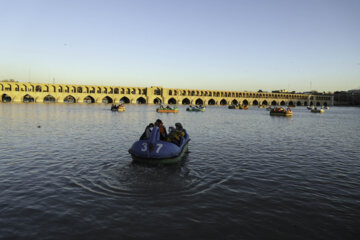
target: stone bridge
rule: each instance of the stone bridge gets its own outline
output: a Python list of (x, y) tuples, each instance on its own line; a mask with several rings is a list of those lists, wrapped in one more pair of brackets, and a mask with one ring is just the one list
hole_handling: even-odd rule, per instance
[(0, 82), (0, 102), (30, 103), (28, 102), (43, 103), (111, 103), (152, 104), (169, 104), (186, 105), (190, 104), (215, 105), (243, 104), (248, 105), (294, 105), (298, 106), (317, 105), (333, 105), (333, 95), (327, 95), (319, 94), (315, 95), (291, 93), (272, 93), (258, 92), (236, 91), (199, 90), (195, 89), (176, 89), (159, 87), (155, 86), (151, 87), (131, 87), (109, 86), (81, 85), (59, 84), (47, 84), (8, 82), (3, 82)]

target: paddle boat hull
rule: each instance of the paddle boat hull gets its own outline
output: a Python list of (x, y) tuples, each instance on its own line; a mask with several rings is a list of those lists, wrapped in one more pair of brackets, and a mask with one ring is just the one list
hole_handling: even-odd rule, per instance
[(173, 164), (179, 162), (187, 151), (188, 147), (188, 142), (191, 140), (185, 130), (185, 137), (182, 137), (179, 146), (173, 143), (165, 141), (160, 140), (160, 134), (158, 126), (154, 128), (151, 134), (150, 139), (144, 140), (139, 140), (135, 142), (129, 150), (129, 154), (130, 153), (134, 162), (137, 162), (151, 164)]
[(205, 107), (199, 108), (193, 107), (189, 107), (185, 110), (187, 111), (194, 112), (205, 112)]
[(312, 109), (311, 112), (314, 113), (324, 113), (324, 109)]
[(281, 116), (290, 117), (294, 114), (293, 113), (290, 109), (286, 110), (282, 108), (273, 108), (275, 109), (271, 109), (270, 112), (270, 116)]
[(118, 107), (113, 107), (112, 106), (111, 111), (116, 112), (123, 112), (127, 109), (126, 108), (125, 106), (120, 106)]
[(177, 109), (172, 110), (168, 109), (157, 109), (156, 111), (159, 113), (177, 113), (180, 111)]
[(229, 104), (228, 109), (239, 109), (239, 106), (230, 105)]
[(275, 112), (270, 112), (270, 115), (273, 116), (282, 116), (289, 117), (293, 115), (293, 113), (292, 112), (288, 113), (284, 112), (286, 113), (278, 112), (279, 113)]

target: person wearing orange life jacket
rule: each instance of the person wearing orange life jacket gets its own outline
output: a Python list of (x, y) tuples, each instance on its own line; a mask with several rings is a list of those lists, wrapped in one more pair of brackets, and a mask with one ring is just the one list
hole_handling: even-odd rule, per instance
[(167, 134), (165, 126), (164, 126), (162, 121), (159, 119), (157, 119), (154, 125), (158, 127), (159, 128), (160, 136), (160, 140), (166, 140)]

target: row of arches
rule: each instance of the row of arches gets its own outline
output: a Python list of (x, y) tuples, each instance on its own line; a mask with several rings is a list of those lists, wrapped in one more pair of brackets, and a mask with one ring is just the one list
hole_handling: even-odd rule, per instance
[[(35, 102), (41, 100), (37, 97), (36, 99), (27, 93), (26, 95), (22, 97), (21, 102), (28, 103)], [(47, 103), (54, 103), (59, 101), (55, 97), (51, 95), (47, 95), (42, 99), (42, 102)], [(76, 99), (73, 95), (69, 95), (62, 99), (64, 103), (75, 103), (79, 101), (81, 99)], [(4, 93), (1, 97), (1, 101), (4, 102), (11, 102), (13, 101), (12, 97)], [(89, 95), (82, 99), (84, 103), (94, 103), (96, 102), (94, 98), (93, 97)], [(103, 103), (113, 103), (114, 101), (112, 97), (106, 96), (100, 101)], [(136, 101), (136, 103), (141, 104), (147, 103), (146, 102), (145, 98), (141, 97), (139, 97)], [(130, 99), (126, 97), (122, 97), (119, 102), (126, 103), (130, 103)]]
[(134, 94), (143, 95), (147, 95), (147, 88), (132, 88), (104, 87), (82, 86), (60, 85), (43, 85), (37, 84), (39, 85), (27, 84), (20, 84), (0, 83), (0, 91), (4, 91), (27, 92), (44, 92), (75, 93), (81, 93), (114, 94), (127, 94), (136, 95)]
[(253, 92), (246, 92), (218, 91), (196, 90), (174, 89), (168, 89), (167, 92), (169, 96), (194, 96), (215, 97), (224, 97), (243, 98), (241, 97), (250, 98), (283, 98), (288, 99), (292, 98), (303, 99), (307, 99), (308, 97), (307, 95), (299, 94), (287, 93), (289, 94), (279, 93), (275, 93)]
[[(291, 101), (287, 102), (283, 101), (278, 101), (274, 100), (272, 101), (262, 100), (264, 101), (253, 100), (252, 102), (246, 99), (241, 101), (234, 99), (231, 102), (225, 99), (221, 99), (218, 103), (215, 99), (204, 100), (200, 98), (191, 101), (189, 98), (184, 98), (179, 102), (175, 98), (171, 98), (165, 103), (162, 99), (157, 97), (151, 102), (158, 105), (163, 103), (168, 104), (178, 104), (187, 105), (191, 104), (202, 105), (220, 105), (239, 104), (248, 105), (250, 104), (255, 106), (260, 105), (279, 105), (283, 106), (287, 105), (294, 106), (299, 106), (316, 105), (318, 106), (323, 105), (327, 105), (327, 103), (314, 102), (312, 101), (308, 103), (307, 101), (303, 102), (299, 101), (295, 102)], [(75, 103), (80, 100), (71, 95), (67, 95), (63, 100), (63, 102), (68, 103)], [(28, 103), (35, 102), (35, 99), (31, 95), (27, 94), (20, 100), (23, 102)], [(46, 95), (42, 100), (46, 103), (53, 103), (57, 102), (54, 96), (50, 95)], [(81, 100), (85, 103), (94, 103), (97, 101), (91, 96), (89, 95)], [(114, 103), (115, 100), (109, 96), (105, 96), (101, 101), (103, 103)], [(11, 102), (12, 98), (7, 94), (3, 94), (1, 98), (2, 102)], [(147, 100), (142, 97), (136, 99), (136, 104), (146, 104)], [(124, 96), (118, 101), (126, 104), (131, 102), (129, 98)], [(38, 97), (36, 100), (38, 101)]]

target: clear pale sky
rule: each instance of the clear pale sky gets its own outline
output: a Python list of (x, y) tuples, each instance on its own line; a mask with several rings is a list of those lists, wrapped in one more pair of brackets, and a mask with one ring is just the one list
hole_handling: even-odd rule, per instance
[(108, 85), (129, 86), (162, 86), (168, 88), (187, 88), (247, 91), (286, 89), (293, 91), (307, 91), (311, 90), (325, 91), (346, 90), (360, 88), (360, 0), (354, 0), (168, 0), (0, 0), (0, 80), (9, 79), (25, 82)]

